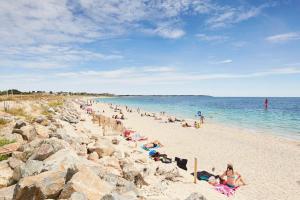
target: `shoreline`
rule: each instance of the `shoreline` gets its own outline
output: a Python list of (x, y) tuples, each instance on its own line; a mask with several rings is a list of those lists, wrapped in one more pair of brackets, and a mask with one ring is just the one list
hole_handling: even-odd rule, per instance
[[(205, 118), (205, 124), (212, 124), (216, 126), (222, 127), (226, 127), (229, 129), (238, 130), (247, 133), (249, 133), (257, 135), (267, 135), (277, 137), (282, 139), (286, 139), (287, 141), (296, 142), (300, 142), (300, 136), (289, 134), (285, 135), (279, 131), (274, 131), (276, 130), (269, 131), (265, 129), (258, 127), (254, 127), (252, 128), (244, 126), (240, 126), (236, 124), (224, 122), (224, 123), (217, 120), (215, 120), (211, 118)], [(196, 119), (185, 117), (186, 116), (166, 112), (167, 117), (168, 116), (177, 117), (180, 119), (191, 122), (192, 121), (197, 121)], [(116, 105), (124, 107), (127, 106), (133, 109), (137, 109), (139, 107), (135, 106), (129, 106), (125, 104), (113, 104), (114, 106)], [(153, 113), (157, 114), (161, 111), (146, 110), (142, 109), (141, 112)], [(101, 102), (101, 97), (96, 97), (92, 99), (100, 103), (109, 104), (108, 102)], [(107, 98), (117, 98), (115, 97), (104, 97)]]
[[(192, 159), (196, 158), (200, 161), (199, 166), (199, 170), (204, 170), (212, 172), (211, 168), (215, 168), (214, 173), (221, 174), (228, 163), (233, 163), (238, 172), (241, 173), (248, 185), (240, 188), (235, 195), (235, 199), (294, 199), (299, 193), (297, 180), (300, 180), (300, 174), (299, 170), (300, 166), (298, 159), (300, 156), (300, 142), (268, 134), (254, 134), (242, 129), (233, 128), (211, 123), (207, 123), (199, 129), (191, 128), (184, 128), (178, 123), (163, 123), (156, 120), (152, 117), (141, 117), (134, 111), (133, 113), (125, 112), (126, 108), (120, 107), (124, 112), (126, 119), (122, 121), (127, 128), (130, 128), (149, 138), (149, 141), (157, 139), (165, 146), (158, 151), (165, 153), (172, 157), (178, 156), (189, 159), (188, 168), (190, 172), (193, 167)], [(109, 108), (109, 104), (101, 102), (93, 105), (95, 111), (105, 110), (104, 115), (110, 117), (115, 113)], [(215, 191), (213, 191), (207, 183), (201, 183), (196, 186), (208, 196), (214, 195)], [(290, 179), (295, 176), (295, 180)], [(276, 192), (272, 191), (276, 187)], [(287, 184), (290, 187), (286, 188)]]

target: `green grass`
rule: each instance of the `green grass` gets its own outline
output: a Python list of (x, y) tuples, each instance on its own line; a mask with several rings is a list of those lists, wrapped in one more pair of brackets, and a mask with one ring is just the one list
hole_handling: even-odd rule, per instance
[(6, 160), (11, 156), (8, 155), (0, 155), (0, 161)]
[(24, 110), (23, 108), (10, 108), (12, 109), (8, 109), (6, 112), (12, 115), (17, 116), (21, 116), (26, 117), (27, 115), (27, 114)]
[(14, 116), (19, 116), (23, 117), (28, 121), (31, 123), (33, 121), (34, 117), (27, 113), (25, 111), (23, 108), (12, 108), (5, 111), (5, 112), (10, 114)]
[(4, 145), (16, 142), (15, 140), (9, 140), (4, 138), (0, 138), (0, 147), (4, 146)]
[(50, 101), (49, 103), (48, 101), (48, 106), (52, 107), (56, 107), (63, 106), (63, 102), (61, 101)]
[[(0, 138), (0, 147), (2, 147), (2, 146), (16, 142), (16, 140), (9, 140), (4, 138)], [(0, 161), (7, 160), (10, 156), (11, 155), (0, 155)]]

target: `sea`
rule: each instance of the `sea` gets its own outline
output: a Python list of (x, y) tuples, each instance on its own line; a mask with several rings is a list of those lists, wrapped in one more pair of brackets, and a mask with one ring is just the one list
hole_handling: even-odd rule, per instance
[(264, 106), (265, 98), (257, 97), (222, 97), (200, 96), (117, 96), (119, 97), (107, 98), (101, 98), (97, 101), (119, 105), (126, 105), (135, 109), (139, 108), (142, 110), (150, 112), (161, 112), (163, 111), (171, 115), (187, 119), (199, 119), (198, 112), (201, 111), (201, 113), (205, 118), (207, 120), (225, 125), (247, 129), (251, 132), (258, 134), (268, 133), (295, 140), (300, 140), (300, 98), (296, 97), (276, 97), (268, 98), (269, 105), (267, 110)]

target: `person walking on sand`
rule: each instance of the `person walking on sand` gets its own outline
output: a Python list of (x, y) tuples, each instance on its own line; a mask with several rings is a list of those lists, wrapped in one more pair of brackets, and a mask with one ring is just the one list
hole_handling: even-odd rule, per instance
[(264, 105), (265, 109), (268, 109), (268, 105), (269, 103), (267, 97), (264, 102)]

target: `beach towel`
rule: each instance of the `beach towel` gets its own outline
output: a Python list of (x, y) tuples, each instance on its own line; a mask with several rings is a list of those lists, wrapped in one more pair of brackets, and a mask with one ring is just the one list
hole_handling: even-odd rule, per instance
[(160, 147), (158, 144), (156, 147), (151, 148), (147, 148), (143, 145), (142, 144), (141, 148), (147, 151), (155, 150), (156, 149)]
[(143, 141), (149, 139), (147, 137), (143, 136), (142, 136), (138, 133), (133, 133), (129, 136), (131, 137), (127, 139), (130, 141)]
[(232, 188), (226, 185), (222, 184), (218, 184), (214, 186), (216, 191), (220, 192), (222, 194), (226, 195), (228, 197), (232, 195), (234, 195), (234, 194), (238, 187)]

